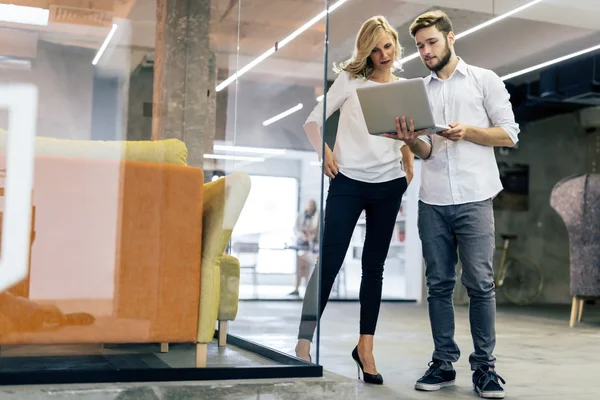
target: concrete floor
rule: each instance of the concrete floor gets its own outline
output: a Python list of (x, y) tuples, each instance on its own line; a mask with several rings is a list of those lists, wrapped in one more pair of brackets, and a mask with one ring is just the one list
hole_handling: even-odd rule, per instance
[[(597, 355), (600, 344), (600, 306), (586, 306), (583, 323), (572, 329), (568, 327), (570, 308), (565, 306), (524, 308), (510, 307), (499, 307), (497, 315), (497, 371), (506, 381), (507, 398), (514, 399), (536, 398), (581, 400), (598, 398), (600, 391), (598, 376), (600, 369), (600, 359)], [(407, 303), (384, 303), (381, 310), (374, 352), (379, 372), (384, 376), (385, 385), (377, 387), (356, 381), (357, 399), (477, 399), (471, 388), (471, 374), (468, 364), (468, 356), (472, 349), (466, 307), (456, 308), (456, 339), (462, 351), (462, 356), (457, 366), (457, 387), (434, 393), (414, 392), (414, 383), (426, 369), (431, 356), (432, 344), (426, 306)], [(231, 332), (288, 353), (293, 353), (301, 302), (241, 302), (237, 320), (231, 325)], [(331, 302), (322, 319), (320, 363), (326, 370), (356, 379), (356, 367), (350, 356), (358, 336), (358, 303)], [(313, 360), (317, 356), (313, 350)]]

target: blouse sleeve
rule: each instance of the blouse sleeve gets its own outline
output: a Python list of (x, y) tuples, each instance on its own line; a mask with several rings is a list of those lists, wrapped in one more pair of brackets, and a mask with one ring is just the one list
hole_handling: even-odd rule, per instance
[[(327, 103), (326, 106), (326, 118), (328, 118), (336, 111), (340, 108), (346, 99), (347, 95), (347, 85), (349, 78), (348, 72), (342, 71), (338, 76), (326, 94)], [(315, 107), (306, 120), (305, 125), (311, 122), (315, 122), (321, 129), (323, 124), (323, 98)]]

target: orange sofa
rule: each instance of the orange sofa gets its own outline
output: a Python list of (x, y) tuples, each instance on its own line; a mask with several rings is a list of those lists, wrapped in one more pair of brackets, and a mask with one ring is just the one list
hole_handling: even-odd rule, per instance
[[(239, 261), (222, 253), (249, 192), (249, 178), (241, 172), (205, 185), (202, 169), (172, 163), (46, 155), (38, 149), (35, 160), (33, 202), (35, 209), (29, 277), (0, 296), (0, 346), (29, 344), (162, 343), (162, 352), (167, 350), (167, 343), (197, 343), (196, 367), (206, 365), (206, 345), (212, 340), (217, 319), (222, 322), (235, 318), (239, 285)], [(0, 155), (0, 169), (4, 168), (5, 158)], [(212, 231), (202, 230), (206, 221)], [(219, 307), (223, 298), (230, 303)]]

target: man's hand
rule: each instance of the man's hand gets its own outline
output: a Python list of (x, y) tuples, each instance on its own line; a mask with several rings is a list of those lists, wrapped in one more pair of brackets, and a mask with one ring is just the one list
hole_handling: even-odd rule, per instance
[(469, 126), (456, 122), (448, 125), (452, 128), (447, 130), (438, 132), (437, 134), (447, 139), (452, 141), (457, 142), (465, 138), (469, 133), (471, 128)]
[(405, 115), (400, 118), (396, 116), (396, 133), (386, 133), (381, 136), (393, 139), (400, 140), (404, 142), (410, 146), (417, 140), (419, 135), (423, 134), (427, 130), (414, 131), (414, 120), (410, 119), (407, 126), (407, 119)]

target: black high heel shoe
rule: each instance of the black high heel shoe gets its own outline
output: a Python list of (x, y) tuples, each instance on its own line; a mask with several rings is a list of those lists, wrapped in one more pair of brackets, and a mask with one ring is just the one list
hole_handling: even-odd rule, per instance
[(359, 357), (357, 348), (356, 346), (352, 353), (352, 357), (356, 363), (358, 371), (358, 379), (360, 379), (360, 373), (362, 370), (363, 378), (364, 382), (367, 383), (381, 385), (383, 384), (383, 379), (381, 374), (373, 375), (374, 374), (365, 373), (362, 363)]

